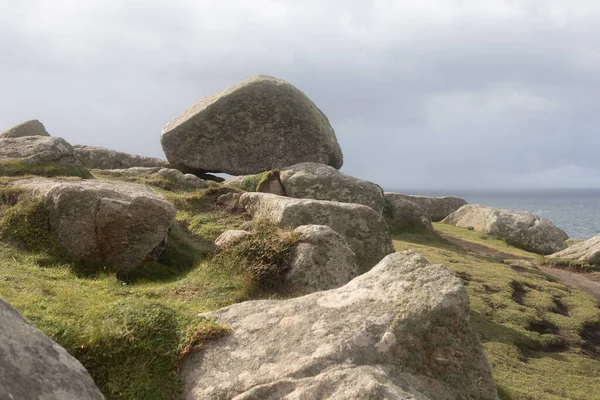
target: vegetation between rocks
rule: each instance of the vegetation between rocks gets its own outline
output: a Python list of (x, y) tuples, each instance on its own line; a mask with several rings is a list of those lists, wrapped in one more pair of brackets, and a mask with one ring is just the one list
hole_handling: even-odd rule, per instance
[(23, 177), (32, 176), (55, 177), (77, 177), (85, 179), (89, 179), (93, 178), (92, 174), (86, 169), (75, 165), (58, 163), (42, 162), (31, 163), (21, 160), (0, 160), (0, 176), (9, 177)]

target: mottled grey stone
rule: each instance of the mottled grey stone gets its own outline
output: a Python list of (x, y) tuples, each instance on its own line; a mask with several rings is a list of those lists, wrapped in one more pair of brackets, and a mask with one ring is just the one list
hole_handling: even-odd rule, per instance
[(164, 168), (169, 167), (169, 163), (161, 159), (130, 154), (95, 146), (78, 145), (74, 145), (75, 156), (79, 159), (86, 168), (93, 169), (122, 169), (136, 167), (160, 167)]
[(385, 193), (385, 199), (389, 205), (388, 215), (386, 215), (392, 228), (399, 231), (432, 231), (433, 229), (429, 213), (420, 206), (414, 202), (401, 195), (394, 193)]
[(286, 300), (263, 300), (242, 302), (203, 316), (230, 327), (233, 333), (205, 344), (205, 348), (185, 359), (182, 374), (185, 384), (184, 395), (187, 400), (327, 399), (332, 400), (366, 399), (407, 400), (497, 400), (496, 387), (483, 349), (469, 322), (469, 304), (467, 292), (458, 278), (441, 265), (432, 265), (420, 255), (410, 251), (389, 255), (370, 271), (354, 279), (343, 287)]
[(388, 193), (397, 198), (402, 197), (415, 203), (425, 210), (429, 214), (430, 218), (433, 222), (439, 222), (458, 209), (467, 203), (465, 200), (457, 197), (448, 196), (440, 197), (433, 197), (409, 195), (397, 193)]
[(54, 342), (22, 317), (9, 303), (0, 298), (0, 399), (5, 400), (104, 400), (103, 396), (84, 367), (63, 348)]
[(526, 212), (518, 212), (476, 205), (465, 205), (447, 217), (441, 222), (464, 228), (471, 228), (476, 231), (484, 232), (492, 236), (505, 240), (510, 244), (526, 250), (545, 255), (557, 252), (567, 247), (565, 242), (568, 237), (566, 233), (547, 220)]
[(43, 124), (38, 120), (30, 120), (21, 123), (15, 126), (4, 131), (0, 132), (0, 138), (14, 138), (32, 136), (50, 136), (46, 130)]
[(58, 137), (32, 136), (26, 136), (15, 138), (0, 138), (0, 160), (5, 159), (15, 159), (30, 163), (47, 162), (52, 162), (82, 166), (81, 163), (75, 158), (73, 147), (63, 139)]
[(95, 260), (108, 263), (117, 271), (127, 271), (133, 269), (150, 257), (154, 259), (158, 257), (167, 238), (167, 234), (175, 219), (175, 206), (145, 185), (90, 180), (72, 181), (58, 181), (40, 178), (16, 181), (14, 185), (30, 191), (35, 195), (44, 197), (50, 212), (50, 226), (51, 232), (62, 246), (75, 258)]
[(261, 75), (249, 78), (228, 88), (221, 92), (204, 98), (167, 124), (162, 131), (161, 144), (169, 162), (178, 167), (182, 166), (198, 171), (227, 173), (233, 175), (253, 174), (302, 162), (317, 162), (340, 168), (343, 162), (342, 153), (333, 129), (327, 118), (305, 94), (286, 81)]
[(284, 228), (296, 228), (303, 225), (326, 225), (342, 235), (356, 255), (362, 271), (369, 269), (394, 250), (387, 226), (381, 214), (369, 207), (363, 205), (310, 199), (297, 199), (265, 193), (253, 193), (249, 192), (241, 194), (240, 205), (255, 219), (264, 219)]
[(593, 264), (600, 264), (600, 234), (588, 240), (575, 243), (566, 249), (548, 256), (551, 258), (566, 259), (570, 259)]

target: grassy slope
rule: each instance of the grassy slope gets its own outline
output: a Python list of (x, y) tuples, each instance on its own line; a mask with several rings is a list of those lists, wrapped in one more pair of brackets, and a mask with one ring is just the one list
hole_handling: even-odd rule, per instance
[[(589, 356), (590, 344), (582, 341), (582, 332), (600, 322), (600, 309), (592, 297), (578, 290), (570, 288), (531, 267), (505, 264), (494, 258), (467, 253), (453, 244), (434, 236), (406, 234), (394, 236), (395, 249), (402, 250), (411, 248), (420, 252), (432, 262), (444, 264), (459, 276), (468, 287), (472, 310), (472, 323), (484, 344), (502, 399), (524, 399), (557, 400), (577, 399), (586, 400), (600, 399), (600, 359)], [(500, 241), (478, 233), (442, 224), (434, 224), (436, 230), (463, 240), (485, 245), (495, 250), (521, 257), (537, 259), (536, 255), (513, 248)]]

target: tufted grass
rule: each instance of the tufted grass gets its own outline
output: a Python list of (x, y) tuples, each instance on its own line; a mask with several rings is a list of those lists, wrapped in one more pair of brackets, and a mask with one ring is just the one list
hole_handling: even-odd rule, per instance
[[(569, 399), (600, 400), (600, 353), (595, 353), (594, 347), (600, 344), (594, 341), (593, 332), (600, 333), (600, 310), (596, 301), (590, 296), (574, 288), (569, 287), (525, 263), (510, 261), (503, 263), (500, 259), (467, 252), (436, 234), (402, 234), (393, 236), (396, 250), (415, 249), (432, 262), (443, 264), (452, 270), (465, 284), (469, 293), (472, 312), (471, 319), (472, 325), (482, 341), (498, 385), (500, 398), (506, 400), (565, 400)], [(434, 222), (435, 229), (442, 234), (481, 245), (517, 258), (525, 257), (534, 261), (540, 260), (539, 256), (514, 248), (499, 240), (483, 236), (479, 233)]]
[(86, 168), (68, 164), (44, 162), (42, 163), (29, 163), (22, 160), (0, 160), (0, 176), (9, 177), (23, 177), (32, 176), (55, 177), (77, 177), (85, 179), (89, 179), (94, 178)]

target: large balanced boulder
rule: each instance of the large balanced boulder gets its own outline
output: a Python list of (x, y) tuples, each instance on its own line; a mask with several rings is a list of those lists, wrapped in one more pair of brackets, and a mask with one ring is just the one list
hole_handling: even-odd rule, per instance
[(398, 198), (402, 197), (415, 203), (418, 205), (428, 213), (430, 218), (434, 222), (439, 222), (458, 209), (467, 204), (467, 201), (461, 198), (449, 196), (439, 197), (433, 197), (410, 195), (389, 192), (391, 193), (386, 193), (386, 197), (390, 196), (394, 198)]
[(61, 138), (57, 137), (33, 136), (25, 136), (27, 137), (9, 138), (0, 138), (0, 160), (5, 159), (14, 159), (32, 163), (45, 162), (51, 162), (76, 165), (81, 165), (74, 155), (74, 149), (68, 142)]
[(38, 120), (30, 120), (21, 123), (15, 126), (4, 131), (0, 132), (0, 138), (16, 138), (30, 136), (50, 136), (46, 130), (43, 124)]
[(549, 256), (550, 258), (563, 259), (576, 260), (576, 261), (594, 264), (600, 264), (600, 234), (588, 240), (576, 243), (565, 249)]
[(567, 234), (547, 220), (526, 212), (518, 212), (476, 205), (465, 205), (447, 217), (442, 222), (459, 227), (472, 229), (505, 240), (510, 244), (526, 250), (545, 255), (557, 252), (567, 247), (565, 242), (568, 238)]
[(249, 193), (241, 194), (239, 204), (255, 219), (267, 220), (283, 228), (296, 228), (303, 225), (327, 225), (344, 237), (350, 247), (355, 253), (362, 271), (368, 270), (388, 254), (394, 252), (393, 246), (386, 223), (381, 214), (369, 207), (363, 205), (319, 200), (290, 198), (266, 193)]
[(84, 367), (63, 348), (54, 342), (22, 317), (9, 303), (0, 298), (0, 400), (104, 400), (103, 396)]
[(183, 368), (184, 395), (187, 400), (314, 399), (345, 400), (351, 399), (446, 400), (497, 400), (496, 389), (488, 363), (479, 340), (469, 325), (469, 305), (467, 293), (459, 279), (441, 265), (432, 265), (420, 255), (410, 251), (389, 255), (369, 272), (336, 289), (314, 293), (294, 299), (249, 301), (228, 307), (205, 316), (231, 328), (231, 333), (223, 338), (207, 342), (202, 350), (185, 359)]
[(179, 168), (186, 167), (202, 172), (222, 172), (234, 175), (252, 174), (304, 162), (316, 162), (341, 168), (343, 160), (342, 153), (333, 129), (327, 118), (305, 94), (286, 81), (261, 75), (249, 78), (216, 94), (204, 98), (167, 124), (162, 131), (161, 144), (168, 160)]
[(297, 237), (297, 245), (292, 254), (289, 271), (284, 278), (290, 292), (297, 294), (326, 290), (339, 287), (349, 282), (358, 275), (359, 270), (355, 254), (341, 235), (328, 226), (322, 225), (307, 225), (296, 228), (293, 232)]
[(49, 211), (49, 222), (50, 232), (73, 258), (92, 260), (110, 264), (115, 270), (124, 272), (135, 268), (145, 260), (157, 258), (164, 246), (168, 232), (174, 221), (176, 212), (175, 207), (162, 196), (155, 193), (145, 185), (88, 180), (74, 181), (58, 181), (40, 178), (16, 181), (14, 184), (35, 195), (44, 197)]
[(388, 205), (385, 215), (391, 228), (396, 231), (432, 231), (433, 229), (429, 213), (420, 206), (414, 202), (401, 195), (394, 193), (385, 193), (385, 199)]
[(165, 168), (169, 166), (168, 162), (164, 160), (156, 158), (140, 156), (108, 149), (101, 147), (81, 145), (74, 145), (75, 156), (81, 161), (84, 167), (91, 169), (122, 169), (136, 167), (161, 167)]

